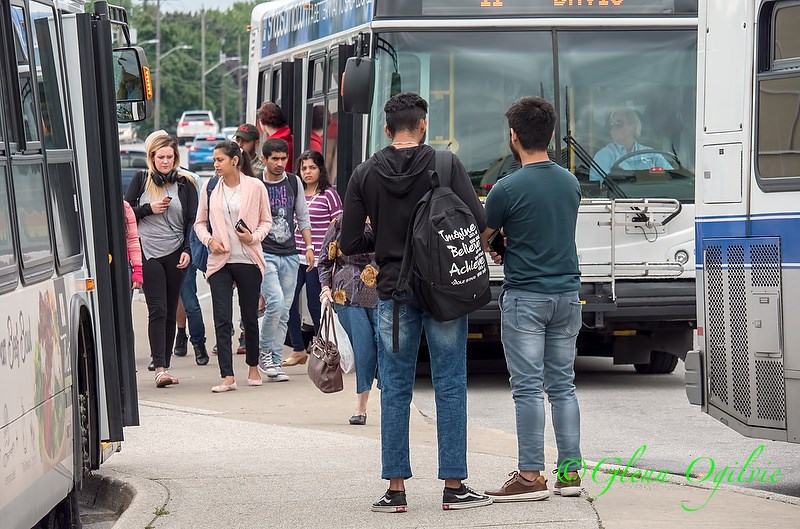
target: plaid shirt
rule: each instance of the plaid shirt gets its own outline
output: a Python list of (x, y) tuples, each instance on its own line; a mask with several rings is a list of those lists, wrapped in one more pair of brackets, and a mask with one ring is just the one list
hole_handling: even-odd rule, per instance
[(263, 172), (266, 167), (262, 161), (260, 153), (251, 162), (252, 167), (254, 172), (254, 176), (259, 178), (262, 177)]

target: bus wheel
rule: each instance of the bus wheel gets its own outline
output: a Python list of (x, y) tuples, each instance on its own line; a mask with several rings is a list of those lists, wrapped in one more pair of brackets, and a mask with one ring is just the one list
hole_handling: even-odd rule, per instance
[(73, 487), (72, 491), (55, 507), (36, 525), (34, 529), (82, 529), (82, 524), (80, 519), (79, 500), (79, 495), (77, 487)]
[(649, 363), (639, 363), (633, 364), (637, 373), (644, 374), (668, 374), (673, 372), (677, 365), (678, 361), (678, 357), (665, 351), (654, 351), (651, 351)]
[(95, 467), (93, 463), (98, 456), (94, 453), (99, 446), (97, 413), (96, 403), (94, 398), (93, 357), (93, 351), (86, 327), (82, 325), (79, 336), (78, 401), (81, 446), (82, 474), (79, 478), (87, 475)]

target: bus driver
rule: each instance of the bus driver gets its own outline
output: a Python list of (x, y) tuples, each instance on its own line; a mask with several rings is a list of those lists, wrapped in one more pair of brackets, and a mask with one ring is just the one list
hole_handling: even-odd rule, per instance
[[(654, 148), (638, 143), (637, 139), (641, 133), (641, 122), (636, 111), (630, 108), (620, 108), (611, 112), (608, 121), (609, 130), (612, 142), (601, 149), (594, 155), (594, 161), (603, 171), (603, 175), (592, 166), (589, 177), (590, 181), (602, 181), (619, 159), (631, 153), (638, 151), (648, 151)], [(638, 170), (656, 168), (671, 169), (673, 168), (661, 154), (648, 152), (638, 156), (629, 157), (618, 166), (625, 170)]]

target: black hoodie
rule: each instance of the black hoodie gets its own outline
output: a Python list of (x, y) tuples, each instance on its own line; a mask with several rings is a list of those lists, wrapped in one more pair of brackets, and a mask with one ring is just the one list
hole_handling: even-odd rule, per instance
[[(378, 152), (357, 167), (349, 180), (343, 208), (341, 239), (341, 249), (346, 255), (374, 252), (379, 271), (377, 287), (380, 299), (388, 300), (396, 287), (404, 252), (406, 235), (413, 210), (417, 203), (430, 188), (429, 171), (434, 169), (434, 149), (426, 144), (410, 149), (397, 149), (390, 146)], [(486, 226), (484, 211), (463, 165), (456, 156), (451, 171), (451, 189), (471, 210), (482, 233)], [(366, 236), (364, 230), (366, 216), (371, 220), (372, 236)]]

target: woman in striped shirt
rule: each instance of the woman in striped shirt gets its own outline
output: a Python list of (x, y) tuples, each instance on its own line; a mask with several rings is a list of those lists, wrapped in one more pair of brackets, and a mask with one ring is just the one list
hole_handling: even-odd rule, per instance
[[(302, 153), (298, 159), (296, 164), (303, 182), (306, 201), (308, 206), (314, 255), (318, 254), (329, 225), (342, 211), (341, 199), (329, 180), (323, 157), (319, 152), (309, 150)], [(320, 314), (321, 310), (320, 299), (321, 287), (318, 272), (314, 262), (307, 262), (305, 242), (300, 234), (296, 232), (295, 236), (300, 260), (296, 289), (288, 323), (288, 330), (294, 352), (282, 363), (283, 367), (305, 363), (307, 351), (301, 327), (301, 317), (299, 311), (299, 299), (301, 290), (305, 285), (307, 307), (312, 319), (315, 333), (319, 330)]]

